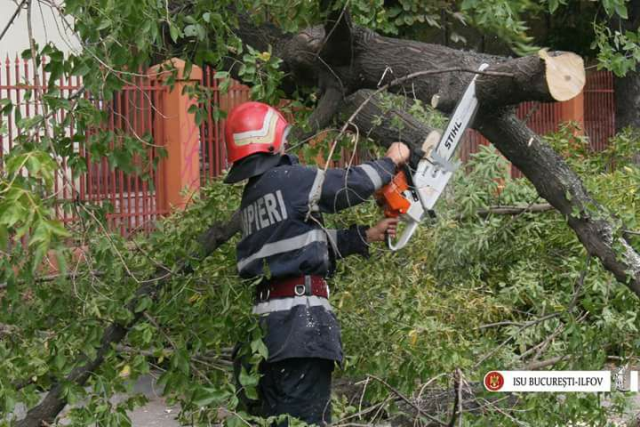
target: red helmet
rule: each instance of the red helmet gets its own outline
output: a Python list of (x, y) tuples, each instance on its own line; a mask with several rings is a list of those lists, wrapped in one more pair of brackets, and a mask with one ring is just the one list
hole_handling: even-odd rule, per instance
[(255, 153), (277, 153), (285, 141), (288, 130), (289, 124), (278, 110), (266, 104), (258, 102), (245, 102), (235, 107), (229, 112), (226, 122), (225, 136), (228, 161), (232, 163), (236, 162)]

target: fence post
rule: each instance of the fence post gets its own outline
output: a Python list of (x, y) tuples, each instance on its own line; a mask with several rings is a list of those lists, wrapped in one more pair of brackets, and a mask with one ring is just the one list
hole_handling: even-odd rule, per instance
[(567, 101), (560, 103), (560, 122), (568, 122), (572, 121), (578, 123), (578, 129), (576, 129), (576, 134), (583, 135), (585, 126), (584, 117), (584, 91), (583, 91), (575, 97)]
[(185, 62), (174, 57), (171, 60), (151, 68), (148, 73), (150, 78), (161, 82), (171, 76), (173, 69), (177, 70), (177, 74), (173, 88), (162, 91), (160, 97), (160, 103), (157, 107), (154, 126), (156, 130), (155, 134), (163, 136), (161, 143), (166, 149), (168, 157), (162, 161), (162, 165), (159, 169), (159, 179), (157, 191), (159, 208), (165, 212), (169, 212), (172, 207), (180, 209), (184, 208), (194, 193), (198, 192), (200, 187), (200, 140), (199, 129), (195, 120), (195, 114), (189, 112), (189, 108), (197, 101), (184, 92), (186, 88), (202, 80), (202, 68), (193, 65), (189, 76), (184, 76)]

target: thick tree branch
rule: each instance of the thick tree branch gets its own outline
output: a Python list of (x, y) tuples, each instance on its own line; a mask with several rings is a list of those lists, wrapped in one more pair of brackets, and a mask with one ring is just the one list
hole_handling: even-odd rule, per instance
[(365, 101), (373, 96), (370, 102), (355, 115), (352, 121), (354, 126), (358, 129), (361, 135), (368, 137), (385, 147), (396, 141), (403, 141), (414, 150), (421, 148), (426, 136), (434, 130), (429, 128), (405, 111), (397, 108), (388, 109), (383, 107), (381, 95), (373, 95), (374, 91), (369, 89), (363, 89), (354, 93), (347, 98), (341, 112), (344, 117), (351, 117), (357, 109), (361, 107)]
[(321, 3), (321, 8), (329, 11), (324, 27), (325, 36), (319, 54), (328, 64), (335, 65), (344, 65), (350, 63), (352, 56), (352, 25), (349, 10), (345, 7), (338, 9), (332, 9), (334, 2), (331, 0), (323, 0)]
[(521, 122), (510, 110), (505, 110), (492, 114), (485, 114), (478, 118), (477, 128), (533, 183), (539, 194), (565, 216), (569, 225), (590, 254), (599, 258), (607, 269), (612, 272), (618, 281), (627, 285), (636, 295), (640, 296), (640, 256), (622, 236), (622, 230), (617, 230), (615, 224), (619, 222), (609, 214), (598, 202), (593, 199), (584, 187), (580, 179), (554, 150)]

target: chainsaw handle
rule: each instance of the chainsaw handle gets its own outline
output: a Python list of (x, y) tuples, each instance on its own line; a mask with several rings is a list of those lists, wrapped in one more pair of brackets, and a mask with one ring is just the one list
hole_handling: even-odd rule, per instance
[(392, 251), (396, 251), (401, 249), (405, 247), (416, 230), (417, 230), (419, 223), (414, 221), (410, 221), (405, 228), (397, 241), (393, 242), (391, 237), (388, 234), (386, 237), (386, 243), (388, 248)]

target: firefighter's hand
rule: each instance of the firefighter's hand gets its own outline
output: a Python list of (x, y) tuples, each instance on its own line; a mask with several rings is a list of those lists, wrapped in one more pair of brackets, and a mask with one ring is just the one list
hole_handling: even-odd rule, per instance
[(395, 166), (400, 166), (406, 163), (409, 159), (411, 152), (408, 146), (401, 142), (395, 142), (387, 149), (386, 157), (390, 158), (397, 165)]
[(387, 233), (390, 237), (395, 238), (397, 230), (398, 218), (388, 218), (381, 221), (374, 226), (370, 227), (366, 232), (367, 243), (382, 241), (386, 240)]

